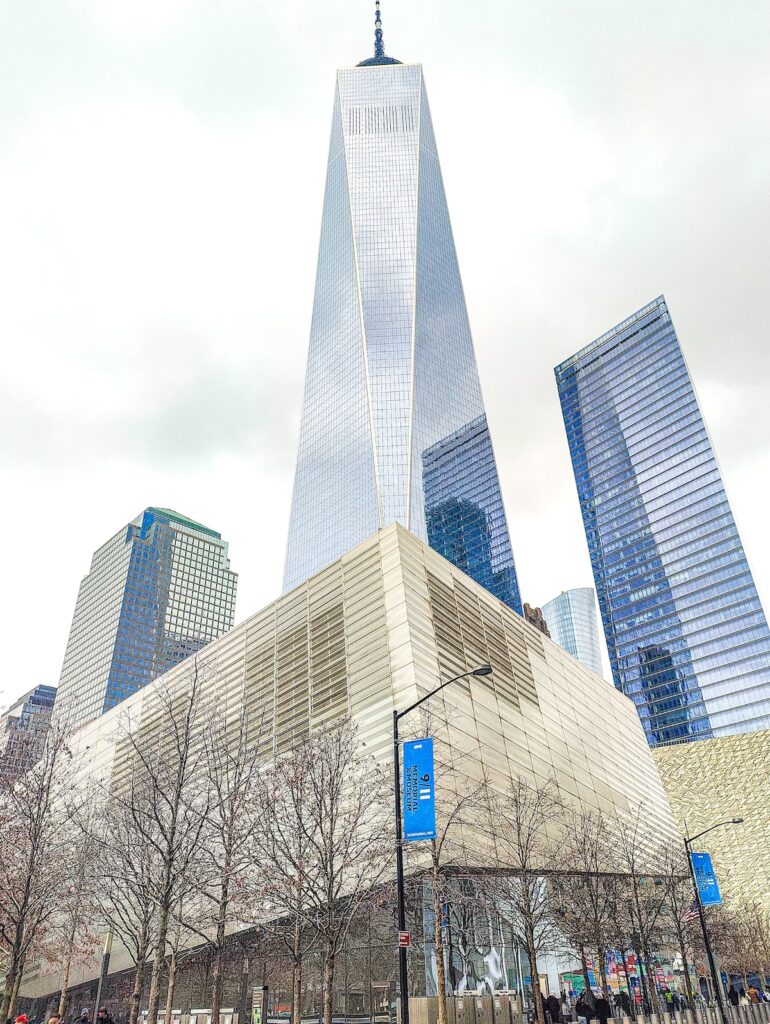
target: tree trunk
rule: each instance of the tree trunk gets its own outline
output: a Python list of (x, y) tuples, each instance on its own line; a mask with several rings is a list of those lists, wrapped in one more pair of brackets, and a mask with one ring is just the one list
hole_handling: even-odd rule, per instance
[(694, 1009), (694, 998), (691, 981), (684, 937), (680, 935), (680, 954), (682, 961), (688, 1005)]
[(301, 1007), (302, 995), (302, 963), (301, 956), (295, 960), (293, 967), (292, 1009), (292, 1024), (301, 1024), (302, 1006)]
[(580, 952), (582, 972), (584, 983), (584, 999), (589, 1005), (593, 1005), (593, 996), (590, 981), (586, 954), (585, 949), (581, 946)]
[(653, 1005), (648, 990), (649, 974), (645, 971), (646, 965), (638, 948), (634, 948), (634, 954), (635, 954), (644, 1014), (648, 1014), (653, 1011)]
[(332, 944), (328, 943), (324, 962), (323, 975), (323, 1024), (333, 1024), (334, 990), (335, 951)]
[(219, 1024), (223, 985), (224, 954), (225, 950), (226, 926), (229, 902), (229, 882), (231, 867), (231, 858), (229, 847), (225, 857), (221, 881), (220, 898), (219, 900), (212, 983), (211, 1024)]
[(0, 1021), (8, 1021), (10, 1014), (11, 1002), (17, 971), (17, 964), (12, 960), (5, 978), (2, 1005), (2, 1010), (0, 1013)]
[(635, 989), (632, 985), (627, 960), (626, 950), (622, 950), (621, 955), (628, 994), (630, 1004), (634, 1014), (636, 1013), (636, 998)]
[(610, 997), (607, 982), (605, 958), (603, 949), (597, 949), (597, 962), (599, 967), (600, 983), (602, 992), (605, 998), (609, 999)]
[(651, 1010), (652, 1013), (658, 1013), (660, 1009), (659, 1004), (659, 993), (657, 980), (654, 967), (649, 952), (645, 952), (645, 964), (649, 991)]
[(177, 978), (177, 948), (175, 943), (171, 953), (169, 966), (168, 977), (167, 996), (165, 1014), (165, 1024), (172, 1024), (173, 1014), (173, 1003), (175, 995), (176, 982)]
[(71, 971), (72, 957), (76, 935), (77, 928), (76, 926), (77, 922), (74, 922), (68, 937), (67, 954), (64, 973), (58, 1007), (58, 1013), (62, 1020), (64, 1019), (68, 994), (70, 975)]
[(7, 1018), (14, 1019), (19, 992), (23, 978), (24, 970), (24, 963), (25, 955), (23, 954), (20, 961), (14, 982), (7, 1014)]
[(545, 1024), (543, 1001), (540, 987), (539, 974), (537, 963), (537, 954), (534, 936), (534, 931), (530, 924), (525, 924), (525, 937), (530, 968), (530, 973), (535, 1016), (535, 1020), (540, 1024)]
[(223, 983), (224, 931), (224, 924), (220, 922), (217, 928), (212, 969), (211, 1002), (211, 1024), (219, 1024), (221, 1006)]
[[(161, 903), (159, 911), (157, 939), (155, 945), (148, 1008), (147, 1024), (157, 1024), (160, 996), (160, 985), (165, 965), (167, 938), (170, 909), (168, 905)], [(168, 891), (170, 884), (168, 880), (170, 869), (168, 869), (164, 887), (165, 891)]]
[(303, 971), (302, 942), (302, 919), (301, 915), (303, 878), (301, 871), (297, 879), (297, 906), (295, 910), (292, 944), (293, 974), (292, 1001), (292, 1024), (301, 1024), (302, 1010), (302, 975)]
[(141, 1002), (141, 998), (146, 971), (146, 961), (144, 957), (140, 959), (135, 968), (134, 977), (134, 985), (129, 1006), (129, 1024), (137, 1024)]
[(433, 884), (434, 940), (436, 963), (436, 976), (438, 1007), (438, 1024), (447, 1024), (447, 1014), (445, 964), (442, 921), (443, 909), (440, 869), (437, 860), (435, 839), (432, 844), (433, 848)]

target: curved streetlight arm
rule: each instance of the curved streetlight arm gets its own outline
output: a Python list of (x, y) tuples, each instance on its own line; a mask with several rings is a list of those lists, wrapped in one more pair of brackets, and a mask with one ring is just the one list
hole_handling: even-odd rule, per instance
[(685, 845), (689, 848), (690, 844), (703, 836), (720, 827), (731, 824), (738, 824), (742, 822), (742, 819), (730, 819), (714, 825), (692, 837), (685, 837)]
[(474, 671), (470, 671), (449, 679), (439, 686), (425, 695), (406, 709), (397, 713), (396, 717), (399, 720), (412, 711), (434, 696), (446, 687), (455, 682), (474, 675)]

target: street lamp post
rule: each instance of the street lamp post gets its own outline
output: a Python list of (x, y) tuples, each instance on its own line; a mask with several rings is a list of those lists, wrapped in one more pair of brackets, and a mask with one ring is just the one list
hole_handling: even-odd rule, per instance
[(743, 818), (734, 818), (714, 825), (692, 837), (685, 837), (684, 842), (691, 879), (695, 893), (697, 908), (716, 998), (722, 1022), (728, 1024), (726, 1009), (724, 1003), (724, 994), (722, 990), (721, 976), (718, 974), (708, 933), (704, 910), (697, 881), (693, 867), (691, 846), (693, 842), (710, 832), (725, 825), (743, 823)]
[[(394, 709), (393, 716), (394, 768), (394, 795), (396, 834), (396, 860), (397, 882), (398, 922), (399, 933), (406, 930), (406, 918), (403, 855), (403, 841), (401, 807), (400, 753), (399, 721), (405, 716), (452, 683), (471, 676), (485, 676), (492, 673), (491, 665), (482, 665), (475, 669), (452, 678), (443, 683), (401, 712)], [(409, 1024), (409, 1003), (407, 949), (399, 943), (399, 982), (401, 1001), (401, 1024)]]

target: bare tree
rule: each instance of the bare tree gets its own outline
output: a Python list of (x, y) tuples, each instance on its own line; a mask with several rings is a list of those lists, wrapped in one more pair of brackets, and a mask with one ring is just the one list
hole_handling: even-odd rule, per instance
[(65, 718), (54, 719), (45, 740), (40, 760), (12, 785), (5, 788), (0, 797), (0, 947), (6, 962), (6, 973), (0, 1018), (4, 1020), (13, 1015), (15, 999), (18, 992), (27, 955), (58, 907), (66, 879), (65, 855), (73, 838), (70, 815), (67, 810), (68, 798), (73, 792), (72, 754), (64, 741)]
[(207, 732), (205, 743), (206, 768), (210, 787), (210, 806), (202, 836), (199, 872), (201, 879), (197, 891), (199, 905), (198, 926), (203, 925), (204, 934), (214, 932), (213, 947), (211, 1006), (212, 1024), (218, 1024), (222, 998), (225, 946), (228, 926), (250, 911), (248, 894), (254, 892), (246, 877), (253, 873), (254, 840), (261, 827), (259, 776), (262, 769), (256, 737), (260, 735), (261, 721), (254, 728), (243, 708), (235, 722), (215, 726)]
[(655, 1013), (657, 1003), (652, 960), (652, 953), (663, 931), (667, 892), (662, 876), (665, 872), (663, 851), (650, 843), (645, 834), (640, 807), (634, 815), (618, 823), (618, 867), (626, 877), (626, 885), (619, 900), (619, 913), (622, 929), (626, 937), (624, 947), (634, 950), (639, 968), (639, 978), (646, 1009)]
[(201, 841), (209, 814), (210, 789), (206, 781), (206, 761), (202, 738), (204, 717), (201, 690), (201, 670), (197, 654), (184, 678), (158, 686), (143, 706), (142, 715), (151, 718), (151, 726), (145, 729), (128, 720), (124, 731), (133, 764), (128, 784), (116, 789), (114, 796), (129, 814), (137, 840), (152, 849), (159, 872), (151, 878), (157, 914), (152, 954), (153, 962), (148, 1008), (148, 1024), (156, 1024), (160, 999), (160, 986), (164, 970), (173, 909), (182, 894), (190, 890), (192, 870), (200, 853)]
[(505, 793), (489, 797), (489, 831), (495, 840), (494, 846), (496, 863), (492, 873), (485, 881), (484, 886), (495, 910), (524, 945), (529, 959), (532, 982), (534, 1010), (538, 1024), (545, 1024), (540, 989), (538, 958), (558, 947), (560, 941), (552, 913), (544, 876), (555, 869), (558, 840), (563, 829), (563, 805), (554, 782), (530, 783), (523, 778), (512, 779)]
[(753, 937), (757, 958), (760, 964), (766, 988), (770, 982), (770, 908), (754, 901), (742, 901), (741, 906), (742, 912)]
[[(294, 793), (304, 793), (304, 806), (298, 808), (300, 827), (308, 844), (303, 849), (304, 862), (291, 867), (289, 873), (301, 887), (302, 903), (300, 915), (318, 934), (322, 944), (323, 970), (323, 1024), (332, 1024), (335, 962), (353, 921), (363, 904), (370, 899), (391, 860), (387, 814), (389, 785), (386, 773), (372, 759), (359, 755), (356, 729), (346, 721), (318, 731), (297, 749), (293, 762), (303, 781), (294, 785)], [(286, 853), (285, 845), (279, 844), (279, 865)]]
[(47, 962), (62, 966), (62, 978), (58, 1009), (59, 1015), (64, 1019), (69, 993), (69, 984), (73, 966), (86, 966), (91, 963), (99, 947), (100, 935), (97, 924), (100, 918), (98, 911), (98, 895), (103, 885), (103, 879), (99, 867), (99, 844), (97, 835), (100, 822), (101, 804), (88, 796), (79, 808), (73, 819), (78, 826), (64, 855), (65, 879), (56, 910), (52, 918), (48, 941), (43, 952)]
[(596, 958), (603, 994), (609, 997), (606, 969), (606, 952), (615, 946), (614, 937), (619, 891), (623, 883), (615, 871), (616, 843), (614, 825), (600, 812), (573, 809), (567, 816), (565, 837), (558, 854), (559, 872), (549, 883), (551, 905), (560, 928), (581, 959), (586, 997), (589, 1001), (592, 995), (587, 963), (589, 955)]
[(254, 881), (254, 904), (261, 903), (266, 930), (283, 946), (291, 964), (292, 978), (292, 1024), (300, 1024), (303, 961), (316, 936), (314, 922), (309, 920), (309, 883), (312, 875), (318, 872), (312, 820), (309, 811), (311, 789), (307, 761), (307, 743), (284, 757), (261, 777), (258, 800), (263, 826), (255, 831), (253, 841), (258, 871)]
[(678, 841), (667, 846), (662, 852), (659, 869), (661, 879), (665, 888), (665, 908), (663, 920), (664, 927), (669, 931), (671, 944), (676, 946), (681, 958), (687, 999), (690, 1006), (694, 1006), (694, 996), (689, 968), (695, 957), (691, 942), (692, 926), (697, 917), (695, 906), (695, 898), (687, 862), (687, 855)]
[(96, 894), (100, 915), (122, 942), (134, 963), (134, 984), (129, 1006), (129, 1024), (137, 1024), (141, 998), (156, 931), (157, 917), (156, 887), (162, 868), (155, 846), (144, 841), (144, 828), (137, 827), (130, 802), (112, 798), (107, 801), (97, 833), (98, 864), (103, 884)]
[(436, 962), (436, 973), (438, 1024), (447, 1024), (446, 977), (444, 931), (445, 907), (451, 902), (455, 903), (467, 899), (467, 893), (457, 882), (457, 872), (467, 865), (475, 863), (476, 857), (469, 857), (466, 843), (467, 829), (476, 823), (477, 815), (475, 808), (485, 789), (484, 782), (475, 782), (459, 774), (453, 762), (437, 760), (435, 764), (436, 794), (436, 806), (441, 809), (436, 822), (436, 838), (430, 842), (430, 873), (433, 908), (433, 933)]
[(760, 974), (766, 964), (763, 953), (761, 937), (757, 933), (752, 915), (747, 914), (745, 906), (734, 904), (720, 908), (715, 928), (710, 929), (710, 935), (713, 946), (721, 958), (723, 967), (730, 973), (741, 975), (744, 989), (749, 987), (748, 976), (755, 973)]

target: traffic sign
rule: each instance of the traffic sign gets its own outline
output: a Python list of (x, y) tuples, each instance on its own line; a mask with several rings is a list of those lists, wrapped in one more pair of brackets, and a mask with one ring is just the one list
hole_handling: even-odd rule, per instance
[(399, 931), (399, 936), (398, 934), (400, 948), (409, 948), (411, 944), (411, 935), (409, 931)]

